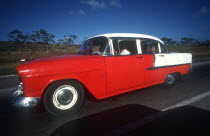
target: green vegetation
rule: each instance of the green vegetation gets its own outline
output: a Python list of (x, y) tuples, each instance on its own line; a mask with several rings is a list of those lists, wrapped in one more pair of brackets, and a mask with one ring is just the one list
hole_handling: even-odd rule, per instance
[[(75, 44), (74, 43), (78, 36), (74, 35), (65, 35), (64, 34), (63, 39), (59, 39), (56, 44), (55, 40), (55, 35), (51, 33), (48, 33), (45, 29), (41, 29), (37, 31), (33, 31), (30, 33), (23, 34), (20, 30), (14, 29), (9, 35), (8, 33), (9, 41), (6, 41), (0, 42), (0, 75), (15, 74), (16, 74), (15, 66), (21, 63), (20, 61), (21, 59), (25, 59), (41, 57), (52, 56), (72, 54), (76, 54), (76, 53), (80, 46)], [(170, 38), (165, 37), (161, 39), (165, 44), (171, 52), (185, 52), (192, 53), (194, 58), (197, 57), (201, 57), (210, 56), (210, 41), (200, 41), (193, 38), (189, 38), (183, 37), (180, 41), (176, 41)]]
[[(13, 50), (9, 51), (9, 50), (4, 51), (0, 51), (0, 75), (16, 74), (15, 66), (21, 63), (20, 60), (23, 59), (27, 59), (41, 57), (54, 56), (63, 55), (76, 54), (76, 53), (80, 46), (78, 45), (64, 45), (50, 44), (50, 45), (47, 49), (45, 45), (34, 44), (35, 47), (31, 49), (20, 48), (17, 50)], [(11, 42), (10, 44), (7, 42), (0, 42), (0, 48), (5, 46), (8, 45), (7, 47), (9, 46), (13, 46)]]
[(16, 74), (16, 71), (15, 67), (20, 64), (20, 62), (18, 63), (0, 63), (0, 75), (7, 75), (12, 74)]

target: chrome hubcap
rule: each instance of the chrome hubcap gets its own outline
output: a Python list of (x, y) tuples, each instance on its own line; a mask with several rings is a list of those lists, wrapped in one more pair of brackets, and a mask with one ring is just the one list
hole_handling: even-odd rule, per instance
[(57, 99), (60, 104), (66, 105), (70, 103), (73, 97), (73, 95), (71, 91), (64, 89), (60, 91), (57, 96)]
[(175, 75), (173, 74), (169, 74), (167, 77), (167, 81), (169, 84), (173, 84), (175, 80)]
[(62, 110), (66, 110), (74, 106), (78, 98), (78, 94), (76, 90), (73, 86), (69, 85), (62, 85), (64, 86), (59, 86), (61, 87), (57, 88), (53, 95), (52, 99), (53, 103), (57, 108)]

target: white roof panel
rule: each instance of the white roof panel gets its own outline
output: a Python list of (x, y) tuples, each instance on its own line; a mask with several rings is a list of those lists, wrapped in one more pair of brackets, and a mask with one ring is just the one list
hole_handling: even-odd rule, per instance
[(102, 36), (109, 38), (114, 37), (128, 37), (131, 38), (129, 37), (138, 38), (146, 38), (159, 41), (159, 42), (163, 43), (161, 40), (153, 36), (142, 34), (128, 33), (109, 33), (107, 34), (103, 34), (92, 37), (92, 38)]

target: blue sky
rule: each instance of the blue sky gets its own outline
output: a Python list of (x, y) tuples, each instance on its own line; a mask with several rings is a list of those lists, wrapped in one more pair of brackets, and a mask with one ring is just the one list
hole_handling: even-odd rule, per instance
[(153, 35), (159, 38), (168, 37), (178, 40), (182, 37), (192, 37), (201, 40), (210, 40), (210, 4), (209, 0), (1, 0), (0, 5), (0, 41), (8, 40), (8, 33), (15, 29), (19, 29), (25, 33), (35, 30), (44, 29), (56, 35), (56, 39), (61, 39), (63, 35), (74, 34), (79, 36), (77, 43), (79, 43), (86, 37), (91, 37), (95, 35), (106, 33), (137, 33)]

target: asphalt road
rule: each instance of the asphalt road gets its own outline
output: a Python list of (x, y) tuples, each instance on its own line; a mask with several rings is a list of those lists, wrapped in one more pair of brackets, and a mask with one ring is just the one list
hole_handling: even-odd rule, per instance
[(16, 76), (0, 77), (0, 123), (1, 121), (0, 130), (1, 135), (37, 135), (41, 136), (50, 135), (116, 135), (151, 135), (155, 134), (164, 135), (181, 135), (185, 134), (198, 135), (210, 135), (210, 61), (206, 58), (205, 61), (194, 61), (193, 66), (193, 70), (189, 75), (185, 76), (183, 81), (177, 82), (173, 88), (164, 88), (160, 85), (158, 85), (134, 91), (102, 100), (86, 100), (83, 107), (78, 112), (73, 115), (61, 117), (55, 117), (39, 109), (33, 109), (13, 108), (10, 104), (12, 98), (11, 95), (19, 82)]

